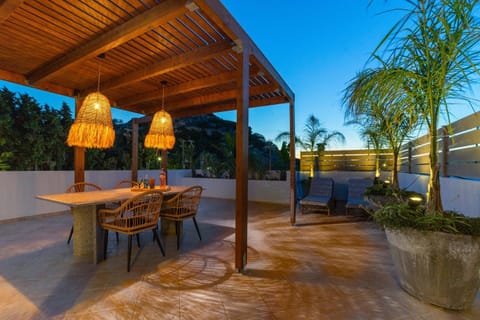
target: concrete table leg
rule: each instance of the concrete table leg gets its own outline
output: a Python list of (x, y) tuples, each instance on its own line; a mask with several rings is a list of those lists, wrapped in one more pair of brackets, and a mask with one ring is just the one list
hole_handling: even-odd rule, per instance
[[(169, 220), (163, 218), (159, 219), (161, 220), (160, 225), (161, 223), (161, 233), (165, 235), (176, 235), (175, 226), (175, 221)], [(180, 221), (179, 224), (179, 232), (181, 236), (183, 232), (183, 221)]]
[(97, 216), (97, 208), (94, 204), (93, 206), (77, 207), (73, 208), (74, 231), (73, 236), (73, 246), (74, 256), (84, 258), (86, 258), (95, 264), (103, 260), (103, 233), (98, 223)]

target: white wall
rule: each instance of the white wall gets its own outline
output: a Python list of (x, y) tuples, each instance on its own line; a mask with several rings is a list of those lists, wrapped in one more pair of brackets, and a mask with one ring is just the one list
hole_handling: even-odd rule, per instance
[[(68, 210), (68, 207), (36, 199), (36, 195), (60, 193), (64, 192), (67, 186), (73, 183), (74, 175), (72, 171), (34, 171), (22, 172), (0, 171), (0, 220), (6, 220)], [(441, 178), (443, 204), (445, 209), (454, 210), (471, 217), (480, 217), (480, 181), (455, 178)], [(230, 199), (235, 199), (235, 180), (223, 179), (191, 178), (191, 170), (168, 170), (168, 184), (173, 185), (200, 185), (205, 188), (203, 195), (207, 197)], [(256, 201), (289, 204), (290, 181), (265, 181), (249, 180), (249, 201)], [(118, 181), (130, 178), (130, 171), (86, 171), (85, 180), (95, 183), (106, 189), (113, 188)], [(373, 177), (373, 172), (353, 172), (334, 171), (330, 172), (320, 172), (320, 176), (331, 177), (335, 180), (335, 195), (338, 200), (344, 200), (346, 196), (346, 185), (349, 178)], [(399, 179), (400, 187), (425, 194), (427, 189), (428, 181), (428, 176), (413, 174), (399, 173)], [(154, 177), (159, 184), (159, 170), (142, 170), (138, 174), (139, 178)], [(389, 178), (387, 173), (383, 178)], [(302, 179), (300, 174), (298, 181)]]
[[(440, 177), (442, 203), (445, 210), (453, 210), (471, 217), (480, 217), (480, 180), (475, 180), (452, 177)], [(400, 173), (399, 178), (400, 187), (409, 190), (421, 193), (425, 195), (427, 193), (428, 187), (429, 176), (416, 174)]]
[[(56, 204), (43, 200), (36, 199), (36, 195), (63, 193), (74, 180), (74, 171), (0, 171), (0, 221), (17, 218), (26, 217), (42, 214), (70, 210), (67, 206)], [(191, 170), (168, 170), (168, 184), (185, 186), (198, 184), (205, 188), (203, 195), (209, 197), (235, 199), (235, 180), (218, 179), (190, 178)], [(249, 181), (249, 200), (254, 201), (289, 203), (289, 181)], [(99, 185), (105, 189), (112, 189), (119, 180), (129, 180), (131, 176), (131, 171), (85, 171), (85, 180)], [(138, 178), (154, 177), (158, 185), (160, 170), (139, 170)]]
[[(287, 172), (287, 181), (263, 180), (249, 180), (248, 184), (248, 197), (249, 201), (254, 201), (276, 203), (289, 203), (290, 199), (290, 182), (289, 175)], [(185, 177), (180, 180), (180, 185), (200, 185), (205, 188), (201, 196), (226, 199), (236, 199), (236, 181), (232, 179), (219, 179), (197, 178)]]

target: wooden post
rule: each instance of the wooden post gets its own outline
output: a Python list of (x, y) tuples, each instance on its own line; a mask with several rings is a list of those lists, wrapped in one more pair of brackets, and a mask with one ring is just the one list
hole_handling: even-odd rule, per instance
[[(85, 148), (81, 147), (74, 147), (74, 182), (76, 183), (85, 181)], [(83, 101), (84, 100), (77, 97), (75, 99), (75, 116), (79, 115), (78, 114)]]
[(138, 136), (139, 124), (138, 119), (133, 119), (132, 122), (132, 153), (131, 158), (132, 156), (131, 163), (131, 180), (136, 181), (138, 181)]
[(238, 56), (237, 95), (236, 99), (237, 109), (236, 136), (236, 190), (235, 239), (235, 267), (238, 272), (242, 272), (247, 262), (247, 246), (248, 212), (248, 123), (249, 89), (249, 48), (241, 48)]
[(442, 170), (442, 176), (447, 178), (448, 174), (448, 159), (449, 147), (448, 143), (449, 137), (448, 127), (443, 125), (442, 130), (442, 140), (443, 144), (442, 149), (442, 162), (441, 166)]
[(295, 225), (296, 221), (296, 168), (295, 161), (296, 163), (295, 146), (295, 115), (294, 111), (295, 107), (293, 99), (289, 104), (290, 124), (290, 219), (291, 225)]
[(161, 170), (162, 168), (165, 173), (166, 179), (167, 186), (168, 184), (168, 170), (167, 172), (168, 164), (168, 154), (167, 150), (163, 149), (161, 151)]

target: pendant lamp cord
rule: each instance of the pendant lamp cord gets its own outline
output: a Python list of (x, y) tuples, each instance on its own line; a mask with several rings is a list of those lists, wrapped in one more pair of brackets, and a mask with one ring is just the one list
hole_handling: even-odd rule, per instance
[(162, 87), (162, 111), (164, 111), (164, 101), (165, 97), (164, 96), (166, 83), (167, 83), (166, 81), (162, 81), (161, 83)]

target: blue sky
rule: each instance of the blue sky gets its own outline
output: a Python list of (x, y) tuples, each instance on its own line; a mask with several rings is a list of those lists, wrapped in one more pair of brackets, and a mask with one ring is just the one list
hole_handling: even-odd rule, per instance
[[(347, 141), (345, 145), (332, 145), (327, 149), (354, 149), (364, 147), (364, 143), (358, 138), (356, 128), (344, 126), (344, 114), (341, 104), (342, 91), (355, 74), (363, 69), (370, 54), (399, 17), (399, 12), (381, 13), (391, 9), (400, 7), (406, 2), (401, 0), (305, 0), (301, 1), (279, 0), (223, 0), (222, 2), (266, 56), (296, 94), (296, 107), (295, 122), (297, 135), (302, 136), (305, 121), (310, 114), (314, 114), (329, 131), (336, 130), (344, 133)], [(251, 109), (249, 115), (249, 124), (254, 131), (264, 135), (267, 140), (274, 140), (278, 133), (289, 130), (288, 104)], [(55, 95), (0, 81), (0, 87), (7, 86), (11, 91), (26, 92), (33, 96), (42, 104), (48, 103), (51, 107), (60, 107), (63, 101), (73, 106), (75, 102), (71, 98)], [(138, 117), (138, 115), (112, 108), (112, 117), (127, 121), (133, 116)], [(236, 121), (235, 112), (217, 114), (226, 119)], [(465, 116), (467, 111), (463, 110), (453, 115), (453, 120)]]

